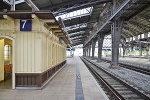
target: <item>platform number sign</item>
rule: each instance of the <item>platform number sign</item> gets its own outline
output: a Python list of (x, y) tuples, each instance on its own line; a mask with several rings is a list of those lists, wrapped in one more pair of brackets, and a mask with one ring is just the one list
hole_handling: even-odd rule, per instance
[(20, 20), (20, 31), (31, 31), (32, 29), (32, 20)]

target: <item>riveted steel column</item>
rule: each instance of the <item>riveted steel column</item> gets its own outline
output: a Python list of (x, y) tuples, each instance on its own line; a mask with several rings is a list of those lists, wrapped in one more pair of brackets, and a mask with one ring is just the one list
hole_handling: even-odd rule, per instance
[(84, 47), (84, 56), (86, 56), (86, 49)]
[(145, 47), (146, 52), (146, 56), (149, 57), (149, 46), (147, 45), (146, 49)]
[(123, 45), (122, 49), (123, 47), (123, 58), (125, 55), (126, 49)]
[(140, 56), (142, 56), (142, 43), (140, 41)]
[(85, 56), (85, 48), (83, 46), (83, 56)]
[(86, 56), (86, 47), (84, 47), (84, 56)]
[(150, 62), (150, 46), (147, 48), (149, 48), (148, 57)]
[[(147, 45), (146, 48), (146, 55), (148, 59), (149, 57), (149, 45)], [(145, 33), (144, 36), (144, 38), (148, 38), (148, 33)]]
[(91, 43), (89, 43), (89, 56), (90, 58), (91, 50)]
[(98, 40), (94, 39), (92, 41), (92, 59), (94, 60), (95, 47), (96, 43), (96, 41)]
[(132, 40), (131, 49), (131, 53), (134, 54), (134, 50), (132, 49), (134, 49), (133, 38), (132, 36)]
[(102, 60), (102, 48), (103, 44), (104, 36), (101, 32), (99, 35), (98, 33), (98, 58), (97, 62), (101, 62)]
[(88, 46), (86, 46), (86, 56), (88, 56)]
[(120, 39), (121, 39), (122, 28), (124, 20), (120, 18), (116, 19), (115, 19), (112, 24), (111, 27), (112, 42), (112, 63), (111, 67), (115, 68), (119, 67), (118, 64), (119, 50)]
[(89, 55), (88, 54), (88, 51), (87, 46), (86, 44), (85, 51), (85, 56)]

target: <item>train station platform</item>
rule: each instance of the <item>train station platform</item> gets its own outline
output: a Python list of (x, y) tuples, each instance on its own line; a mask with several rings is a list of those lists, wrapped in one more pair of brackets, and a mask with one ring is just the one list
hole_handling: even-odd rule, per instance
[(0, 89), (0, 100), (109, 100), (105, 93), (104, 92), (93, 77), (84, 64), (79, 57), (76, 56), (72, 58), (67, 58), (67, 64), (52, 80), (41, 90), (16, 90)]
[[(119, 57), (119, 63), (130, 65), (134, 65), (133, 66), (147, 69), (150, 69), (150, 63), (149, 59), (142, 58), (138, 57), (140, 58), (135, 57), (137, 58), (130, 57), (126, 57), (122, 58), (124, 57)], [(103, 59), (111, 60), (111, 57), (103, 57)]]

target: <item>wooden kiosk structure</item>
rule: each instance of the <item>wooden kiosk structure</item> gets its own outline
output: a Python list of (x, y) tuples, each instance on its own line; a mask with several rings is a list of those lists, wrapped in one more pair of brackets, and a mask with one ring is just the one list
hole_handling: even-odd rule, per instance
[(4, 54), (4, 49), (5, 41), (8, 40), (12, 41), (11, 44), (12, 50), (10, 58), (10, 64), (12, 64), (12, 89), (40, 89), (66, 64), (66, 48), (68, 43), (69, 45), (69, 42), (59, 25), (52, 13), (48, 11), (34, 11), (36, 12), (28, 11), (6, 11), (4, 12), (0, 12), (0, 81), (5, 79), (4, 78), (4, 67), (5, 63)]

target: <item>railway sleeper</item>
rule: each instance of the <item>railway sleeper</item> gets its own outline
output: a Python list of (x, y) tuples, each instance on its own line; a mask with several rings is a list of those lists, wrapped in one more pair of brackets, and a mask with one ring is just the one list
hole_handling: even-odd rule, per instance
[(115, 89), (129, 89), (123, 86), (111, 86)]
[[(134, 94), (130, 94), (132, 95), (122, 95), (125, 99), (126, 100), (130, 100), (137, 99), (135, 100), (140, 99), (140, 97)], [(142, 100), (142, 99), (141, 98), (141, 100)]]
[(121, 94), (124, 95), (128, 94), (132, 94), (133, 92), (129, 90), (127, 91), (117, 91)]
[(115, 87), (123, 87), (123, 85), (121, 84), (113, 84), (110, 86)]

